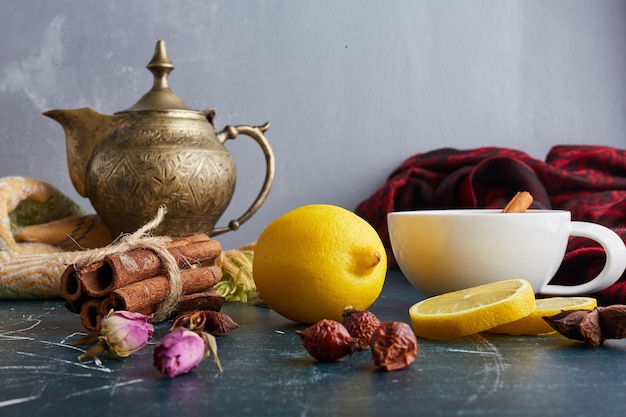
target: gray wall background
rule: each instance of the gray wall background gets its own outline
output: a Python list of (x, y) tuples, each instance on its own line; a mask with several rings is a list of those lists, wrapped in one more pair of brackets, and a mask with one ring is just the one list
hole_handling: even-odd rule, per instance
[[(0, 176), (23, 175), (49, 181), (91, 211), (90, 203), (75, 192), (67, 175), (64, 136), (60, 125), (40, 114), (47, 109), (89, 107), (108, 114), (133, 105), (151, 86), (152, 78), (146, 67), (158, 39), (164, 39), (176, 68), (170, 77), (170, 86), (187, 104), (199, 110), (216, 106), (218, 129), (227, 124), (273, 124), (267, 134), (277, 158), (277, 179), (268, 199), (259, 212), (238, 231), (218, 237), (226, 249), (255, 240), (269, 221), (294, 207), (310, 203), (332, 203), (351, 209), (385, 182), (387, 175), (409, 155), (448, 146), (463, 149), (493, 145), (520, 149), (542, 160), (554, 144), (599, 144), (626, 148), (626, 0), (506, 0), (266, 1), (206, 0), (202, 1), (78, 0), (18, 1), (1, 0), (0, 5)], [(227, 144), (238, 165), (237, 193), (219, 225), (238, 216), (248, 207), (260, 187), (264, 162), (260, 148), (244, 136)]]

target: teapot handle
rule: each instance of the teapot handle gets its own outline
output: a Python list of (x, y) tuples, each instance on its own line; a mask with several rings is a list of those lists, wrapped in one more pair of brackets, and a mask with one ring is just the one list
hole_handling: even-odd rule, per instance
[(275, 173), (275, 162), (273, 152), (267, 140), (263, 134), (270, 126), (269, 121), (260, 126), (237, 125), (237, 126), (227, 125), (217, 136), (218, 140), (223, 144), (230, 139), (234, 139), (240, 134), (248, 136), (255, 140), (263, 150), (266, 162), (266, 173), (264, 183), (259, 193), (254, 201), (244, 214), (235, 220), (231, 220), (226, 227), (216, 227), (211, 232), (212, 237), (232, 230), (236, 230), (251, 217), (256, 213), (268, 195), (274, 179)]

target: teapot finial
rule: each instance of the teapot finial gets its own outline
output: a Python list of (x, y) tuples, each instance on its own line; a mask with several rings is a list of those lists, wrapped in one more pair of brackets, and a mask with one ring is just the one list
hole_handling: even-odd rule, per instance
[(147, 93), (134, 105), (123, 112), (133, 111), (156, 110), (194, 110), (189, 107), (169, 88), (168, 81), (168, 76), (174, 68), (173, 63), (168, 59), (166, 48), (165, 41), (159, 39), (156, 44), (154, 54), (151, 60), (146, 67), (152, 72), (154, 79), (152, 89)]
[(175, 67), (169, 59), (167, 53), (165, 43), (163, 40), (159, 40), (156, 45), (154, 55), (152, 59), (148, 64), (147, 67), (154, 75), (154, 84), (153, 88), (168, 88), (168, 82), (167, 78), (169, 74)]

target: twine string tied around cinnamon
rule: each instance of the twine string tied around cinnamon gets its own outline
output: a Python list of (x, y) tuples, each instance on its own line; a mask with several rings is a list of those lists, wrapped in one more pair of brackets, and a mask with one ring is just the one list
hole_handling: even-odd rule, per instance
[(132, 234), (121, 234), (116, 240), (106, 247), (79, 252), (69, 262), (77, 269), (102, 260), (106, 257), (116, 253), (120, 253), (142, 248), (153, 251), (160, 259), (165, 269), (169, 284), (169, 291), (167, 295), (158, 305), (152, 321), (159, 322), (164, 320), (175, 310), (178, 300), (182, 294), (183, 288), (180, 270), (174, 256), (167, 250), (166, 243), (170, 242), (172, 238), (165, 236), (154, 236), (150, 233), (161, 224), (167, 212), (166, 206), (160, 206), (155, 217)]

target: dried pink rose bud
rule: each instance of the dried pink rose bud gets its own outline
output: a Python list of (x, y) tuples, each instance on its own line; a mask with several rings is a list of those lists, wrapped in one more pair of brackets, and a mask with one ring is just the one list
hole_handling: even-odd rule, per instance
[(204, 339), (195, 332), (182, 327), (180, 327), (167, 334), (155, 347), (153, 354), (153, 361), (155, 368), (165, 375), (170, 378), (187, 373), (198, 366), (207, 353)]
[(77, 346), (96, 343), (82, 354), (77, 357), (79, 361), (96, 357), (103, 352), (108, 351), (110, 357), (114, 359), (119, 359), (131, 355), (146, 346), (150, 337), (152, 337), (154, 329), (153, 325), (147, 321), (153, 316), (147, 316), (140, 313), (125, 311), (115, 311), (111, 310), (107, 316), (102, 319), (101, 328), (100, 332), (89, 334), (79, 340), (72, 343), (72, 345)]
[(122, 311), (111, 311), (107, 316), (103, 318), (99, 339), (104, 341), (108, 347), (109, 355), (113, 358), (119, 358), (126, 357), (146, 346), (150, 337), (152, 336), (154, 328), (152, 324), (148, 322), (149, 316), (134, 312)]

